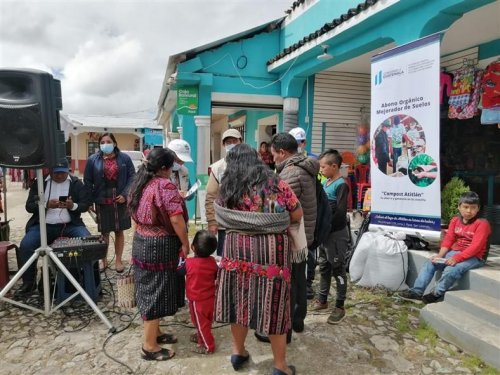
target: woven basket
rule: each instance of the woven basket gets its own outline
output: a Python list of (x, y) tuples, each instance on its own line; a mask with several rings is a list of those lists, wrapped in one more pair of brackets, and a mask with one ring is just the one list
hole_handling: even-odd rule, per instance
[(133, 308), (136, 306), (135, 295), (135, 288), (134, 279), (133, 275), (128, 275), (124, 276), (118, 277), (116, 282), (117, 288), (117, 296), (118, 300), (117, 304), (122, 307), (129, 308)]

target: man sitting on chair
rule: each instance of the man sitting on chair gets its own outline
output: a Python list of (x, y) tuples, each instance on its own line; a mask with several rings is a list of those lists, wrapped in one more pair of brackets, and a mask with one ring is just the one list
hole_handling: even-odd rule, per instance
[[(68, 163), (64, 162), (53, 167), (44, 182), (44, 188), (46, 207), (47, 244), (51, 244), (57, 237), (84, 237), (90, 235), (81, 218), (81, 214), (89, 209), (92, 201), (90, 193), (79, 178), (69, 175)], [(29, 220), (26, 226), (26, 233), (20, 244), (19, 250), (21, 263), (25, 264), (33, 254), (41, 245), (39, 218), (38, 193), (38, 187), (36, 181), (31, 186), (25, 207), (27, 211), (33, 215)], [(22, 274), (23, 284), (15, 295), (24, 295), (33, 292), (36, 287), (36, 261)]]

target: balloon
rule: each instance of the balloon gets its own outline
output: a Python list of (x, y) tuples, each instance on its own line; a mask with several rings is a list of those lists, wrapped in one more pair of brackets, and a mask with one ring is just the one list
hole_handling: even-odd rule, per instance
[(357, 141), (358, 145), (361, 145), (366, 143), (368, 139), (368, 135), (367, 134), (361, 135), (358, 134), (357, 137)]
[(366, 135), (368, 132), (368, 127), (364, 126), (359, 126), (357, 129), (358, 136), (359, 135)]
[(357, 160), (362, 164), (366, 164), (368, 162), (369, 158), (369, 157), (368, 153), (363, 153), (365, 154), (361, 154), (357, 155)]
[(368, 147), (367, 147), (364, 145), (360, 145), (359, 147), (358, 145), (357, 151), (356, 151), (358, 155), (360, 154), (364, 154), (368, 151)]

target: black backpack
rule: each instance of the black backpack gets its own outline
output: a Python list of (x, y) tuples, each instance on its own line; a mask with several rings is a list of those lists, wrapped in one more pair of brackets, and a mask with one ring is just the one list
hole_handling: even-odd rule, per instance
[(311, 248), (314, 249), (326, 241), (331, 231), (332, 221), (332, 214), (327, 195), (320, 181), (316, 178), (316, 187), (317, 209), (316, 223), (314, 233), (314, 239)]

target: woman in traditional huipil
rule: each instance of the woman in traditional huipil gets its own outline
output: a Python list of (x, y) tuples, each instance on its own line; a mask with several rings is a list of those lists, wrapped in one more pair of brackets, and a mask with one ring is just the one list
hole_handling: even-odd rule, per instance
[(231, 323), (233, 342), (233, 354), (230, 361), (236, 371), (249, 360), (249, 354), (245, 348), (245, 341), (249, 327), (269, 336), (274, 358), (273, 374), (294, 374), (294, 368), (286, 364), (286, 334), (290, 327), (290, 248), (287, 230), (291, 222), (299, 222), (302, 217), (302, 209), (298, 200), (291, 188), (263, 163), (256, 151), (246, 144), (241, 144), (234, 147), (226, 156), (227, 168), (222, 178), (219, 196), (214, 204), (218, 224), (226, 229), (226, 237), (216, 293), (215, 321)]
[[(118, 273), (122, 273), (124, 269), (122, 258), (125, 240), (124, 230), (131, 228), (131, 221), (127, 209), (127, 199), (128, 189), (135, 174), (135, 169), (130, 157), (119, 150), (116, 139), (112, 133), (104, 133), (99, 137), (100, 151), (90, 156), (87, 162), (84, 173), (84, 183), (92, 192), (93, 200), (96, 205), (98, 225), (98, 229), (103, 235), (108, 244), (110, 231), (115, 233), (114, 245), (115, 251), (115, 268)], [(103, 258), (103, 269), (107, 267), (107, 258)]]
[(133, 183), (129, 197), (129, 206), (133, 219), (136, 223), (132, 249), (132, 260), (134, 273), (136, 302), (144, 323), (144, 340), (142, 350), (142, 357), (147, 360), (168, 360), (174, 356), (174, 352), (160, 347), (161, 344), (171, 344), (177, 342), (177, 338), (173, 335), (161, 332), (159, 325), (161, 317), (174, 315), (178, 309), (177, 294), (177, 277), (176, 273), (180, 255), (185, 257), (189, 251), (189, 244), (186, 226), (187, 213), (184, 202), (177, 188), (170, 180), (175, 155), (171, 150), (160, 148), (155, 148), (148, 155), (146, 164), (140, 168)]

